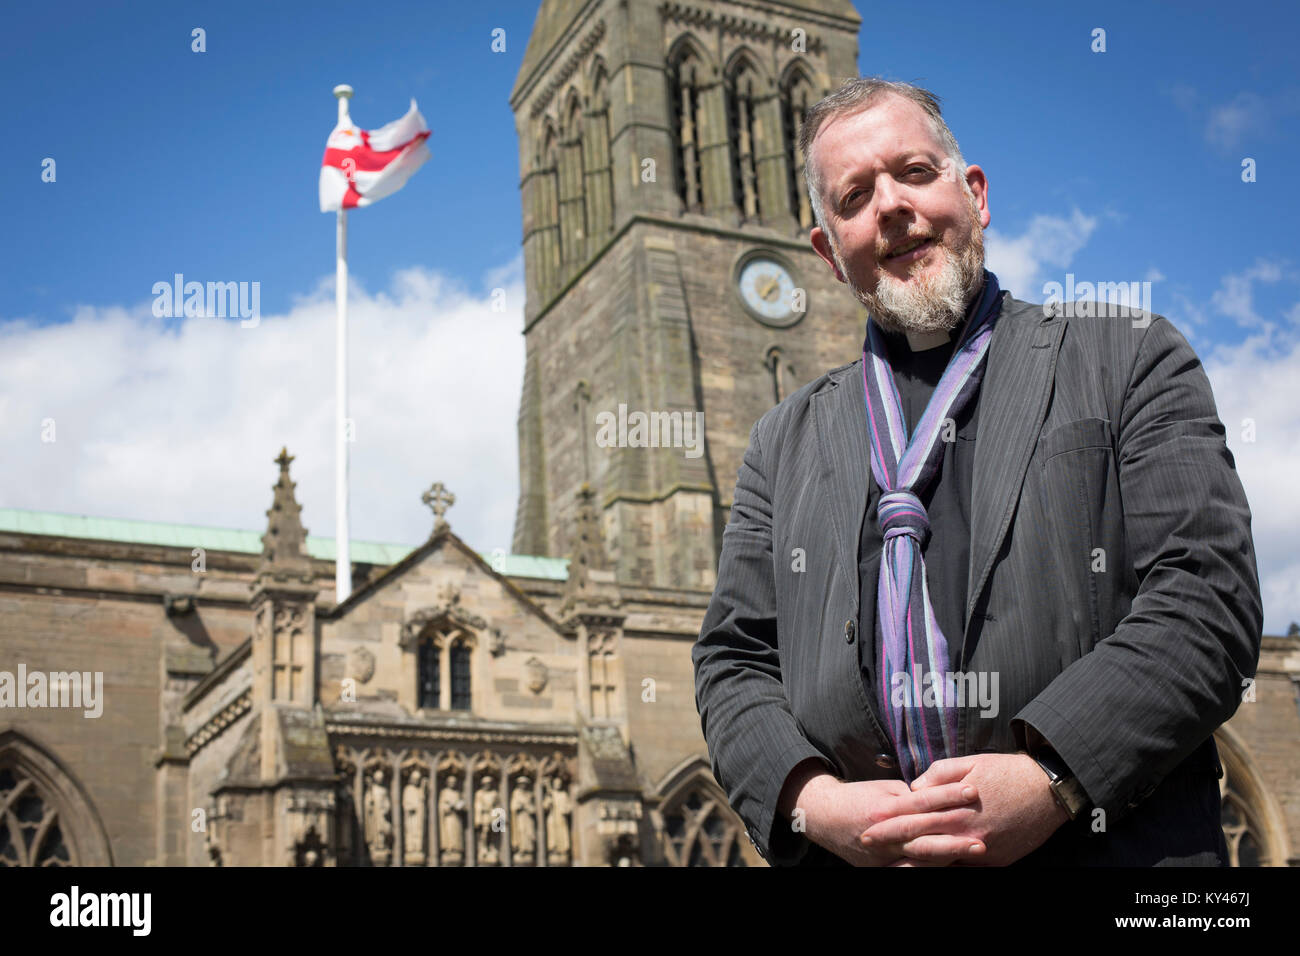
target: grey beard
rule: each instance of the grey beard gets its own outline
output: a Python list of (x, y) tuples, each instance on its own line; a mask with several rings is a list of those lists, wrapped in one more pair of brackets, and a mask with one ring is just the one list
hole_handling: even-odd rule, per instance
[(951, 331), (962, 321), (972, 299), (978, 292), (983, 279), (984, 253), (982, 230), (974, 222), (970, 239), (958, 253), (941, 245), (944, 261), (938, 275), (907, 283), (886, 274), (881, 276), (874, 294), (867, 292), (856, 285), (835, 250), (835, 258), (853, 293), (866, 307), (879, 327), (890, 333)]

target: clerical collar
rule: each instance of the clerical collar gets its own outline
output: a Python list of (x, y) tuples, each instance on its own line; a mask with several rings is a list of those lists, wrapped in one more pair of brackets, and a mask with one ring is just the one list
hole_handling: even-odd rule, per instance
[(927, 351), (949, 343), (952, 337), (950, 332), (941, 330), (926, 332), (919, 332), (908, 330), (904, 333), (909, 347), (912, 352)]
[(955, 341), (960, 339), (975, 310), (982, 299), (987, 279), (987, 272), (978, 289), (971, 300), (961, 321), (950, 331), (919, 332), (908, 330), (902, 333), (883, 331), (891, 356), (905, 357), (908, 353), (915, 354), (943, 348), (950, 352)]

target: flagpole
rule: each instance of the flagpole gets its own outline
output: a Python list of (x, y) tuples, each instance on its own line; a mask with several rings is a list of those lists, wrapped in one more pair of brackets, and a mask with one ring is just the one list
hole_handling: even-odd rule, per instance
[[(346, 355), (347, 333), (347, 226), (346, 209), (340, 208), (337, 212), (336, 245), (336, 305), (337, 319), (336, 352), (337, 419), (336, 430), (336, 602), (341, 603), (348, 599), (352, 591), (348, 514), (348, 494), (349, 450), (345, 427), (347, 416), (347, 364)], [(339, 85), (332, 90), (338, 101), (338, 125), (351, 124), (347, 102), (354, 92), (349, 85)]]

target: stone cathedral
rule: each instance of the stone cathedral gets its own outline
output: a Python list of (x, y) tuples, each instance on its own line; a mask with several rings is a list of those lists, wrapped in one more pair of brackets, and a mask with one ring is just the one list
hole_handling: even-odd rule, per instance
[[(710, 597), (735, 479), (753, 422), (790, 391), (856, 355), (866, 314), (812, 252), (798, 136), (805, 108), (857, 71), (859, 15), (846, 0), (543, 0), (510, 99), (518, 133), (526, 284), (526, 361), (518, 421), (520, 492), (511, 554), (482, 555), (452, 531), (456, 495), (437, 481), (423, 492), (432, 530), (420, 547), (352, 542), (354, 592), (340, 604), (334, 590), (334, 542), (304, 528), (286, 448), (251, 482), (274, 478), (261, 531), (241, 531), (0, 509), (0, 865), (536, 866), (762, 866), (712, 774), (696, 708), (690, 652)], [(1254, 697), (1218, 733), (1228, 846), (1237, 865), (1300, 864), (1300, 635), (1264, 637)], [(4, 675), (21, 675), (22, 702), (4, 698)], [(461, 508), (479, 505), (461, 488)]]

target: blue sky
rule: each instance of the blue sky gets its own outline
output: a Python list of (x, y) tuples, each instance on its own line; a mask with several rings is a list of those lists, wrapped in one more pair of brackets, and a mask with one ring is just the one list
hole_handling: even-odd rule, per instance
[[(148, 297), (152, 282), (172, 274), (260, 278), (263, 310), (284, 310), (332, 264), (333, 220), (316, 206), (316, 171), (336, 110), (331, 88), (340, 81), (354, 85), (353, 119), (368, 129), (401, 116), (414, 95), (432, 127), (431, 160), (400, 197), (352, 216), (351, 268), (376, 284), (402, 265), (434, 266), (478, 289), (485, 269), (509, 259), (521, 245), (518, 150), (508, 98), (537, 8), (536, 2), (430, 3), (69, 3), (56, 1), (11, 9), (0, 45), (0, 72), (16, 148), (2, 152), (11, 221), (0, 288), (3, 316), (63, 322), (78, 304), (130, 303)], [(1300, 86), (1293, 56), (1300, 4), (1254, 5), (1227, 19), (1218, 3), (1090, 3), (1085, 14), (1042, 3), (996, 3), (979, 6), (935, 4), (923, 20), (910, 5), (871, 4), (860, 37), (860, 70), (923, 83), (939, 93), (967, 160), (984, 166), (990, 178), (994, 228), (1018, 233), (1036, 214), (1067, 214), (1076, 206), (1102, 221), (1073, 264), (1076, 276), (1141, 277), (1152, 264), (1195, 302), (1213, 295), (1220, 274), (1248, 269), (1258, 257), (1295, 256), (1287, 212), (1300, 209), (1300, 177), (1293, 175), (1300, 146)], [(1261, 309), (1288, 307), (1298, 292), (1294, 279), (1258, 288)], [(1258, 182), (1242, 184), (1240, 162), (1246, 155), (1258, 160)], [(57, 161), (57, 183), (42, 183), (39, 161), (48, 155)], [(207, 53), (190, 52), (190, 29), (207, 31)], [(1092, 28), (1106, 29), (1107, 52), (1090, 52)], [(493, 27), (507, 30), (504, 54), (488, 47)]]
[[(452, 525), (483, 550), (508, 546), (518, 482), (514, 422), (522, 363), (518, 146), (508, 99), (538, 6), (536, 2), (427, 3), (73, 3), (54, 1), (11, 8), (0, 41), (0, 76), (12, 144), (0, 156), (8, 191), (0, 291), (0, 437), (10, 466), (0, 478), (0, 506), (259, 528), (280, 444), (290, 444), (309, 530), (332, 535), (332, 297), (335, 218), (317, 209), (317, 169), (336, 112), (333, 85), (353, 85), (352, 119), (366, 129), (399, 118), (415, 96), (432, 129), (431, 159), (399, 194), (350, 215), (350, 262), (354, 287), (352, 394), (360, 429), (353, 459), (352, 533), (360, 539), (419, 542), (431, 521), (417, 497), (432, 480), (462, 477)], [(1152, 281), (1152, 308), (1176, 321), (1206, 363), (1252, 505), (1272, 628), (1300, 616), (1300, 560), (1291, 547), (1300, 518), (1291, 488), (1300, 438), (1295, 398), (1300, 312), (1300, 252), (1293, 237), (1300, 200), (1300, 81), (1294, 59), (1300, 4), (1253, 4), (1226, 18), (1221, 3), (1087, 3), (1085, 13), (1044, 3), (862, 4), (859, 71), (919, 82), (938, 93), (968, 162), (981, 164), (990, 179), (989, 264), (1019, 297), (1041, 302), (1044, 280)], [(151, 286), (179, 272), (196, 280), (259, 281), (263, 315), (283, 319), (257, 339), (182, 319), (150, 320)], [(62, 448), (32, 445), (36, 420), (60, 420)], [(483, 308), (487, 293), (502, 285), (514, 295), (507, 317)], [(205, 29), (207, 52), (191, 52), (192, 28)], [(491, 30), (506, 29), (506, 52), (491, 51)], [(1106, 53), (1091, 51), (1093, 28), (1106, 30)], [(56, 160), (57, 182), (41, 182), (44, 158)], [(1243, 158), (1256, 160), (1257, 182), (1242, 182)], [(1243, 418), (1258, 423), (1255, 441), (1241, 439)]]

